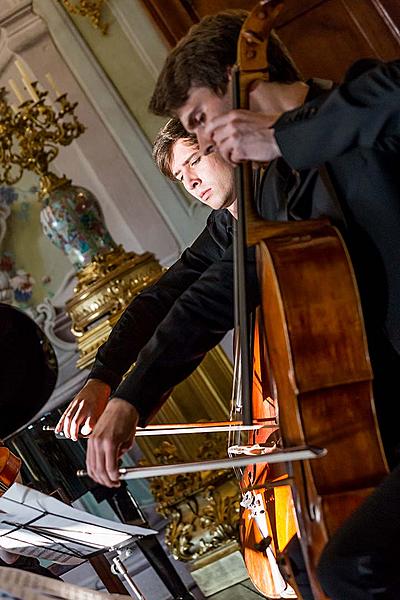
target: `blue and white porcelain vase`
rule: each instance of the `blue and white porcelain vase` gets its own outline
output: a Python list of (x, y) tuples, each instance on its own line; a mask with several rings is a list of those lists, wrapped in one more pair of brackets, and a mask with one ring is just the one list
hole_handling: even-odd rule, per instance
[(61, 179), (52, 174), (48, 174), (41, 182), (41, 195), (43, 206), (40, 216), (42, 227), (45, 234), (57, 247), (63, 251), (78, 271), (90, 263), (94, 255), (103, 254), (118, 247), (107, 230), (101, 208), (95, 196), (88, 190), (82, 187), (73, 185), (65, 177)]

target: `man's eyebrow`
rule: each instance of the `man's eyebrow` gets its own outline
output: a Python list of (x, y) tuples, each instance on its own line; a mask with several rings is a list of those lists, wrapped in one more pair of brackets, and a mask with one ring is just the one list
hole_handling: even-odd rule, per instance
[[(197, 148), (184, 162), (182, 165), (182, 167), (187, 165), (199, 151)], [(173, 174), (175, 178), (177, 178), (181, 171), (180, 169), (174, 173)]]

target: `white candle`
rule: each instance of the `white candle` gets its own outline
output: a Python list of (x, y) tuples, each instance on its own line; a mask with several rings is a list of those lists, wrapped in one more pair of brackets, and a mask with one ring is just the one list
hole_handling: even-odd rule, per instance
[(10, 86), (18, 100), (21, 105), (25, 100), (21, 92), (13, 79), (9, 79), (8, 82)]
[(55, 92), (57, 97), (59, 97), (62, 95), (55, 82), (51, 74), (49, 73), (48, 72), (45, 76), (49, 83), (51, 87)]
[(31, 97), (34, 102), (38, 102), (39, 100), (39, 98), (34, 88), (28, 79), (24, 78), (23, 77), (23, 82)]
[(16, 59), (15, 64), (21, 76), (22, 80), (27, 79), (25, 80), (30, 80), (30, 77), (27, 71), (21, 61), (17, 60)]

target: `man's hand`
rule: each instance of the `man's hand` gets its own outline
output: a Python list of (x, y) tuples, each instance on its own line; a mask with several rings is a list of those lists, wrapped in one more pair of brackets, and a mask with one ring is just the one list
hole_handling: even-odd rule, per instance
[(227, 162), (235, 166), (241, 162), (249, 160), (260, 163), (266, 163), (280, 156), (281, 152), (275, 138), (272, 126), (280, 115), (270, 115), (244, 110), (232, 110), (211, 120), (207, 125), (205, 131), (205, 139), (211, 139), (216, 149)]
[(66, 437), (76, 441), (78, 438), (79, 431), (82, 435), (89, 435), (93, 430), (97, 422), (104, 410), (110, 397), (111, 389), (109, 385), (97, 379), (89, 379), (80, 392), (75, 397), (67, 408), (56, 426), (55, 431), (57, 433), (63, 432)]
[(119, 487), (118, 460), (128, 449), (132, 447), (139, 418), (137, 410), (125, 400), (118, 398), (112, 398), (99, 419), (89, 439), (88, 444), (86, 465), (89, 476), (99, 483), (108, 487)]

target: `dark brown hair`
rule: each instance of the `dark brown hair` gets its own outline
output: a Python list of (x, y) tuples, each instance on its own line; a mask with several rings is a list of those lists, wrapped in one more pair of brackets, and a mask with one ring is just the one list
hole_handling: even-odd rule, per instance
[[(209, 88), (219, 95), (225, 94), (228, 83), (228, 68), (236, 63), (237, 43), (242, 25), (248, 15), (248, 11), (240, 10), (232, 10), (205, 17), (198, 24), (194, 25), (180, 41), (167, 58), (159, 77), (149, 105), (149, 110), (158, 115), (174, 115), (178, 109), (184, 105), (188, 98), (189, 91), (192, 86)], [(272, 33), (270, 37), (268, 48), (268, 57), (270, 68), (270, 80), (289, 83), (302, 79), (286, 49), (276, 34)]]
[(183, 139), (189, 145), (198, 146), (197, 138), (195, 134), (188, 133), (179, 120), (175, 117), (169, 120), (159, 132), (156, 137), (153, 144), (153, 158), (161, 172), (169, 178), (175, 181), (175, 178), (171, 170), (171, 162), (173, 146), (178, 140)]

